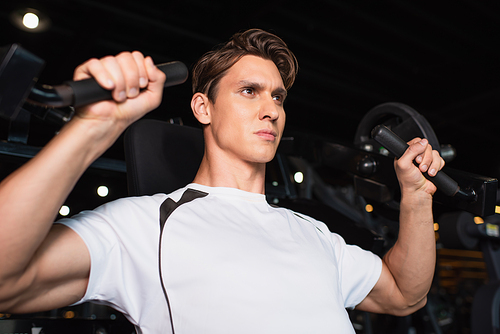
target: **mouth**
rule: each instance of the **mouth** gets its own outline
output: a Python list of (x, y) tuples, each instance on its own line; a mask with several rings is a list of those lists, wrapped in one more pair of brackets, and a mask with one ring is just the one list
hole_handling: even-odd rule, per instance
[(277, 133), (275, 131), (267, 129), (264, 129), (257, 131), (255, 134), (261, 138), (268, 141), (275, 141), (277, 137)]

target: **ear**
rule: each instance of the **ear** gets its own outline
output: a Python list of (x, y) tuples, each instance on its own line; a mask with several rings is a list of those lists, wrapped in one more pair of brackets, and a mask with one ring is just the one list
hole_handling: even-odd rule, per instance
[(194, 115), (198, 121), (202, 124), (206, 125), (211, 123), (211, 104), (208, 98), (205, 94), (197, 92), (193, 96), (191, 102), (191, 107)]

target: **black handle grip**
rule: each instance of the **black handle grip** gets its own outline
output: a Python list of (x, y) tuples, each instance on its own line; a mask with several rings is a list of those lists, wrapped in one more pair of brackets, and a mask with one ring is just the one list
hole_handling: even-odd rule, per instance
[[(61, 96), (61, 100), (70, 101), (68, 104), (77, 107), (100, 101), (112, 99), (111, 91), (104, 89), (93, 78), (79, 81), (69, 81), (65, 83), (72, 90), (64, 89), (60, 86), (54, 87), (58, 92)], [(157, 65), (158, 68), (166, 74), (166, 79), (164, 87), (168, 87), (180, 84), (185, 82), (188, 76), (188, 69), (184, 63), (177, 61)]]
[[(400, 158), (408, 148), (408, 144), (405, 142), (393, 132), (384, 125), (378, 125), (373, 129), (371, 134), (373, 139), (375, 140), (398, 158)], [(436, 185), (436, 187), (446, 195), (451, 196), (455, 196), (459, 192), (460, 188), (458, 184), (446, 174), (440, 170), (433, 178), (426, 173), (422, 173), (426, 178)]]

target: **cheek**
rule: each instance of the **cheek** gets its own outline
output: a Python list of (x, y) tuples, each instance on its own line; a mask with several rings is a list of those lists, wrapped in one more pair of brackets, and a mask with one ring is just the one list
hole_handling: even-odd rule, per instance
[(285, 127), (286, 119), (286, 115), (284, 111), (283, 111), (280, 116), (278, 120), (278, 124), (280, 132), (281, 133), (282, 133)]
[(242, 142), (242, 139), (247, 131), (245, 130), (245, 126), (248, 122), (237, 112), (233, 110), (228, 110), (231, 112), (223, 113), (219, 113), (212, 124), (212, 129), (213, 135), (222, 147), (226, 147), (234, 145), (237, 145)]

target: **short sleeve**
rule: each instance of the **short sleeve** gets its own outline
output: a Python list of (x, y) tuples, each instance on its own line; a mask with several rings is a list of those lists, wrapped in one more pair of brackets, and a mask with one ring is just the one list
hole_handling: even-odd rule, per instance
[[(109, 305), (122, 312), (134, 310), (137, 306), (136, 299), (140, 299), (147, 294), (146, 287), (154, 284), (159, 285), (157, 278), (157, 263), (159, 227), (159, 204), (161, 200), (153, 196), (121, 199), (106, 204), (92, 211), (85, 211), (68, 219), (62, 219), (57, 222), (65, 225), (74, 230), (84, 241), (89, 251), (91, 260), (91, 267), (89, 281), (86, 293), (80, 303), (88, 301), (100, 302)], [(152, 278), (151, 282), (147, 281)]]
[[(119, 265), (120, 250), (118, 237), (109, 223), (109, 217), (104, 216), (102, 211), (106, 211), (106, 208), (101, 207), (95, 211), (84, 211), (70, 218), (61, 219), (57, 223), (65, 225), (75, 231), (84, 241), (90, 254), (91, 260), (91, 268), (90, 277), (85, 296), (79, 303), (91, 300), (97, 301), (103, 299), (102, 287), (101, 280), (112, 272), (120, 269), (112, 267)], [(113, 294), (108, 291), (107, 294)]]
[(355, 245), (347, 245), (341, 236), (332, 233), (332, 238), (336, 239), (336, 243), (338, 252), (338, 257), (340, 281), (341, 289), (344, 300), (344, 306), (347, 308), (353, 308), (364, 300), (376, 284), (380, 276), (382, 268), (382, 263), (380, 257)]

